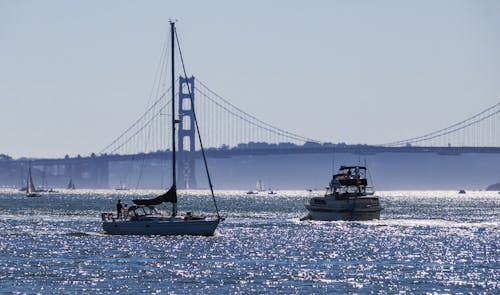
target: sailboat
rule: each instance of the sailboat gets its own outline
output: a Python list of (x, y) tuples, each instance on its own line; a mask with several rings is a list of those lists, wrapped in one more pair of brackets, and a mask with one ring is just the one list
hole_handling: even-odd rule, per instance
[(29, 197), (40, 197), (40, 194), (37, 194), (36, 191), (32, 178), (31, 171), (31, 167), (29, 167), (27, 180), (26, 183), (26, 188), (27, 186), (26, 192), (26, 196)]
[(259, 192), (263, 192), (264, 190), (263, 184), (261, 180), (258, 180), (256, 184), (256, 189), (255, 191), (251, 190), (247, 191), (246, 195), (247, 194), (259, 194)]
[[(151, 199), (133, 199), (134, 204), (125, 212), (118, 211), (116, 215), (112, 213), (102, 213), (101, 217), (103, 229), (107, 234), (124, 235), (197, 235), (210, 236), (214, 235), (219, 223), (224, 220), (219, 213), (208, 168), (204, 149), (197, 123), (196, 116), (193, 109), (193, 115), (203, 158), (208, 181), (214, 204), (217, 216), (213, 218), (208, 218), (204, 216), (195, 216), (191, 212), (187, 212), (182, 216), (178, 216), (177, 204), (178, 198), (176, 186), (176, 147), (175, 124), (179, 122), (175, 118), (175, 65), (174, 61), (175, 41), (177, 37), (175, 29), (175, 23), (170, 20), (171, 46), (171, 88), (172, 122), (171, 126), (172, 138), (172, 184), (166, 193)], [(163, 203), (172, 203), (171, 215), (169, 216), (158, 213), (154, 206), (162, 204)], [(182, 55), (180, 47), (177, 43), (184, 71), (184, 75), (187, 76), (182, 59)], [(191, 91), (188, 87), (190, 97), (192, 103), (192, 96)]]
[(116, 187), (115, 186), (115, 190), (120, 191), (128, 191), (129, 189), (126, 185), (121, 182), (120, 181), (120, 185)]
[(261, 180), (258, 180), (256, 184), (256, 188), (258, 192), (260, 192), (264, 191), (264, 186)]
[(75, 184), (73, 182), (72, 178), (71, 178), (68, 184), (67, 189), (71, 190), (75, 190)]
[(36, 191), (41, 192), (52, 193), (56, 193), (57, 191), (52, 188), (48, 188), (46, 181), (46, 172), (47, 171), (43, 170), (42, 179), (42, 186)]

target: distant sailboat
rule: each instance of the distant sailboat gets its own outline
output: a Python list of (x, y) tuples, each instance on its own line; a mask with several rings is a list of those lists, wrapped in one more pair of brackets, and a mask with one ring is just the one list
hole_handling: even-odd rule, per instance
[(31, 166), (28, 171), (28, 175), (26, 185), (27, 189), (26, 190), (26, 196), (29, 197), (39, 197), (40, 195), (41, 194), (37, 194), (36, 191), (32, 178), (31, 171)]
[(74, 190), (75, 190), (75, 184), (73, 182), (72, 178), (71, 178), (68, 184), (67, 189)]
[(129, 189), (126, 185), (121, 182), (120, 181), (120, 186), (116, 187), (115, 186), (115, 190), (120, 191), (128, 191)]
[(48, 188), (46, 181), (46, 172), (47, 171), (43, 170), (42, 179), (42, 186), (36, 191), (39, 192), (44, 192), (53, 193), (58, 192), (52, 188)]
[(261, 180), (258, 180), (256, 186), (256, 190), (259, 192), (261, 192), (265, 190), (264, 187), (264, 186)]
[(251, 190), (247, 191), (247, 194), (259, 194), (257, 193), (262, 192), (264, 191), (264, 187), (262, 181), (260, 180), (258, 180), (256, 184), (256, 189), (255, 191)]

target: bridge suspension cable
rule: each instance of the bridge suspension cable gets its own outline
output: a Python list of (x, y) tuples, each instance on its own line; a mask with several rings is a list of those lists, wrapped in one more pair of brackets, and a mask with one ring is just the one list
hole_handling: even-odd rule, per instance
[[(231, 103), (210, 89), (204, 84), (196, 80), (201, 89), (197, 87), (193, 88), (196, 97), (195, 108), (201, 128), (201, 132), (205, 139), (206, 146), (210, 148), (231, 147), (245, 145), (271, 144), (282, 145), (287, 143), (300, 144), (307, 142), (319, 142), (319, 141), (292, 133), (267, 123), (249, 114)], [(172, 115), (167, 112), (172, 101), (164, 99), (170, 88), (160, 95), (146, 111), (117, 137), (102, 149), (100, 153), (117, 154), (133, 154), (164, 150), (170, 145), (170, 140), (166, 135), (171, 123), (162, 117)], [(199, 149), (199, 142), (195, 146)]]
[[(261, 128), (294, 141), (313, 142), (318, 142), (320, 141), (310, 138), (304, 137), (282, 129), (267, 123), (246, 112), (240, 108), (237, 107), (222, 97), (212, 90), (207, 87), (203, 82), (197, 80), (197, 83), (201, 85), (204, 90), (196, 89), (199, 93), (232, 115), (256, 127)], [(217, 101), (208, 94), (212, 95), (216, 98), (220, 100), (220, 102)]]
[[(132, 132), (135, 136), (138, 132), (138, 131), (133, 131), (131, 130), (135, 130), (135, 127), (140, 126), (139, 131), (143, 129), (153, 121), (150, 119), (148, 120), (146, 125), (142, 124), (144, 119), (152, 113), (158, 113), (154, 111), (158, 108), (156, 108), (160, 103), (170, 89), (170, 88), (160, 96), (145, 112), (124, 131), (116, 138), (112, 141), (99, 152), (102, 153), (112, 153), (124, 145), (130, 140), (131, 140), (132, 136), (126, 137), (125, 136)], [(166, 105), (171, 103), (170, 99), (165, 105), (161, 105), (160, 110), (164, 110)]]
[(475, 115), (445, 128), (416, 137), (383, 144), (381, 146), (393, 147), (418, 145), (419, 146), (465, 146), (476, 147), (480, 146), (495, 147), (500, 147), (500, 102)]

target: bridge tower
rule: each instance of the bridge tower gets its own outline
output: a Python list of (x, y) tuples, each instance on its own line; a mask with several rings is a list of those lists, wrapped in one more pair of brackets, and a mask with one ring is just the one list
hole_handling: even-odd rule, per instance
[[(178, 132), (178, 163), (177, 174), (179, 178), (178, 184), (179, 188), (196, 188), (195, 169), (195, 133), (194, 108), (191, 102), (194, 102), (194, 83), (195, 79), (193, 75), (189, 78), (180, 76), (179, 79), (179, 97), (178, 101), (179, 125)], [(192, 97), (189, 96), (191, 92)]]

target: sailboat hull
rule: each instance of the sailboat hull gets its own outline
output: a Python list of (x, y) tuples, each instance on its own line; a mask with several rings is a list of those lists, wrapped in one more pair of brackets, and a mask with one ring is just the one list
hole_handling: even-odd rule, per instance
[(140, 221), (109, 221), (103, 222), (103, 229), (106, 233), (114, 235), (186, 235), (209, 236), (215, 235), (215, 232), (220, 221), (218, 220), (185, 220), (178, 218), (172, 218), (159, 221), (155, 220), (155, 221), (144, 220)]

